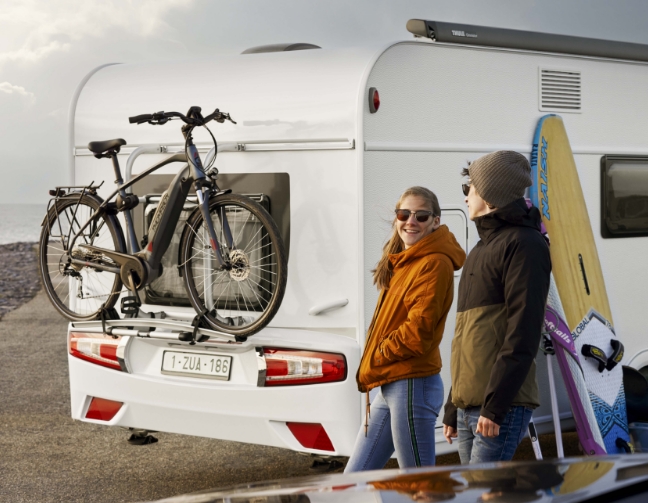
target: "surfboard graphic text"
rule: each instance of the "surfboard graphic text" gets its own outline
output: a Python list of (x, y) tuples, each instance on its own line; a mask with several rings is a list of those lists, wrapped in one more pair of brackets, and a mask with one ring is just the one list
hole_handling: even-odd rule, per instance
[(550, 220), (548, 193), (547, 164), (547, 150), (548, 144), (544, 136), (541, 138), (542, 144), (540, 155), (541, 159), (541, 168), (540, 175), (542, 182), (540, 185), (540, 191), (542, 195), (541, 200), (541, 209), (542, 213), (547, 220)]

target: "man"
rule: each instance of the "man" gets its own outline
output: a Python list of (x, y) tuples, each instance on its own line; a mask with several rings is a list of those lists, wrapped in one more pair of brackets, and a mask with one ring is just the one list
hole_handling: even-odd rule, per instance
[(445, 408), (444, 435), (449, 443), (458, 437), (458, 449), (462, 464), (505, 460), (510, 460), (527, 430), (533, 409), (539, 405), (534, 359), (539, 347), (546, 299), (548, 294), (551, 266), (548, 246), (540, 231), (540, 214), (536, 207), (527, 208), (523, 191), (532, 184), (528, 160), (516, 151), (497, 151), (477, 159), (462, 173), (470, 178), (464, 189), (470, 219), (475, 222), (480, 240), (467, 257), (460, 279), (455, 333), (452, 345), (451, 367), (452, 385)]

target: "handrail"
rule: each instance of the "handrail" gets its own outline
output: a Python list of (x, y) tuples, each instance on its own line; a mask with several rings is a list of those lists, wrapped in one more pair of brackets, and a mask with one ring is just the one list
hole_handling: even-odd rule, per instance
[(308, 314), (312, 316), (316, 316), (325, 312), (337, 309), (344, 307), (349, 303), (348, 299), (339, 299), (314, 306), (310, 309)]

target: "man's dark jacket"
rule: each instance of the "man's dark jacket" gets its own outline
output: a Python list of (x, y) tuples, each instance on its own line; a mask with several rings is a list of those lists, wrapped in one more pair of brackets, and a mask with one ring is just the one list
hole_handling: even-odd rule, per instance
[(445, 408), (444, 424), (456, 428), (457, 408), (481, 406), (481, 415), (501, 425), (511, 406), (537, 407), (539, 403), (534, 360), (539, 347), (545, 306), (549, 287), (551, 266), (548, 244), (540, 231), (540, 214), (536, 207), (527, 208), (526, 201), (522, 198), (474, 220), (481, 239), (469, 254), (463, 269), (459, 286), (456, 326), (452, 346), (451, 368), (452, 386)]

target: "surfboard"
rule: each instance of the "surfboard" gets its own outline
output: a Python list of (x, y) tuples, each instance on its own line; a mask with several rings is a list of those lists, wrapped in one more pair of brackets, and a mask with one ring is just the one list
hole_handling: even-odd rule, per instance
[(587, 207), (567, 134), (562, 118), (556, 115), (547, 115), (540, 119), (534, 136), (531, 160), (533, 184), (529, 192), (532, 202), (539, 209), (549, 238), (553, 273), (545, 325), (553, 340), (562, 375), (566, 385), (581, 442), (589, 435), (589, 448), (583, 444), (586, 452), (593, 454), (602, 437), (604, 451), (610, 454), (626, 452), (630, 439), (628, 430), (622, 367), (623, 347), (614, 331), (611, 312)]

